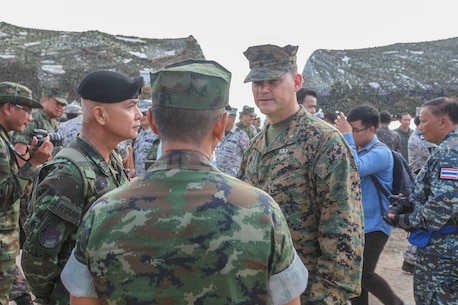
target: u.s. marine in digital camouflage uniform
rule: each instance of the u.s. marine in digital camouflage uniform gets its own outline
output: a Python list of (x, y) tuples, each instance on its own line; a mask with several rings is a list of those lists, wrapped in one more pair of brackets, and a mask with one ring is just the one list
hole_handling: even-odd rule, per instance
[[(244, 155), (238, 177), (243, 180), (268, 192), (279, 204), (286, 216), (296, 250), (309, 271), (309, 280), (307, 289), (301, 298), (302, 304), (325, 304), (329, 305), (346, 304), (348, 298), (359, 295), (361, 291), (362, 261), (364, 235), (360, 180), (351, 149), (342, 136), (333, 126), (306, 112), (305, 108), (297, 103), (295, 92), (301, 88), (303, 78), (297, 73), (296, 58), (297, 47), (289, 45), (282, 48), (271, 45), (249, 47), (244, 54), (248, 58), (251, 70), (244, 82), (251, 81), (255, 100), (262, 113), (266, 114), (270, 122), (262, 131), (251, 140)], [(280, 109), (290, 115), (279, 122), (276, 114)], [(282, 98), (282, 107), (274, 102), (275, 98)]]
[(224, 129), (226, 114), (223, 107), (228, 104), (230, 73), (214, 61), (186, 61), (166, 68), (151, 75), (151, 85), (153, 96), (153, 109), (148, 115), (153, 128), (161, 134), (164, 152), (143, 176), (111, 192), (97, 201), (88, 212), (78, 233), (78, 240), (74, 251), (62, 274), (62, 279), (72, 295), (84, 302), (85, 298), (98, 297), (102, 304), (282, 304), (294, 300), (299, 303), (299, 296), (306, 286), (307, 271), (295, 252), (285, 219), (278, 205), (263, 191), (221, 172), (211, 165), (210, 156)]
[[(36, 166), (47, 160), (51, 155), (52, 144), (48, 142), (43, 144), (38, 150), (34, 151), (30, 158), (23, 166), (19, 166), (17, 160), (17, 153), (7, 133), (14, 130), (18, 132), (22, 131), (30, 120), (30, 113), (27, 112), (34, 108), (42, 108), (41, 104), (32, 98), (32, 92), (26, 86), (11, 82), (1, 82), (0, 85), (0, 304), (4, 305), (8, 304), (9, 298), (9, 293), (16, 275), (17, 270), (15, 261), (19, 251), (19, 199), (25, 192), (32, 179)], [(27, 289), (21, 289), (21, 293), (11, 295), (11, 298), (21, 297), (23, 292), (28, 292)]]
[(409, 242), (417, 246), (417, 255), (414, 276), (414, 298), (417, 305), (441, 305), (458, 304), (458, 205), (458, 100), (454, 98), (441, 97), (426, 102), (421, 107), (419, 128), (426, 140), (438, 145), (430, 154), (423, 168), (417, 176), (413, 191), (408, 200), (416, 207), (413, 213), (407, 214), (389, 215), (394, 221), (395, 225), (410, 231)]
[[(81, 133), (69, 146), (63, 149), (61, 154), (75, 148), (84, 159), (75, 161), (83, 168), (84, 178), (76, 165), (67, 159), (57, 156), (42, 167), (40, 178), (35, 177), (30, 206), (31, 211), (26, 226), (26, 237), (21, 260), (23, 269), (38, 303), (45, 304), (69, 304), (69, 293), (62, 284), (60, 278), (61, 271), (68, 259), (75, 243), (77, 229), (84, 214), (95, 200), (109, 191), (125, 183), (128, 179), (123, 169), (121, 157), (113, 150), (121, 140), (137, 137), (138, 124), (141, 114), (137, 107), (138, 96), (143, 85), (143, 77), (132, 80), (126, 76), (112, 71), (95, 71), (86, 75), (81, 82), (77, 91), (81, 95), (83, 108), (85, 112)], [(84, 180), (88, 182), (87, 194), (83, 192)], [(119, 120), (123, 120), (123, 126), (119, 126)], [(104, 125), (99, 125), (102, 118)], [(109, 109), (110, 115), (106, 113)]]

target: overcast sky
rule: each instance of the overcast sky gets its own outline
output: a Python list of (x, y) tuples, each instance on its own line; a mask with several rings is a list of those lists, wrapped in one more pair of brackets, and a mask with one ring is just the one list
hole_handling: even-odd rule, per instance
[(254, 105), (251, 92), (251, 83), (242, 83), (249, 69), (248, 62), (242, 53), (251, 45), (274, 44), (281, 46), (289, 44), (298, 45), (298, 66), (301, 73), (309, 56), (317, 49), (356, 49), (383, 46), (403, 42), (415, 42), (430, 41), (458, 37), (457, 13), (458, 3), (454, 0), (387, 0), (381, 1), (359, 0), (322, 0), (318, 1), (302, 0), (282, 1), (264, 0), (228, 1), (208, 0), (153, 0), (123, 1), (119, 2), (96, 0), (59, 1), (55, 0), (26, 0), (3, 5), (0, 11), (0, 20), (17, 26), (38, 29), (81, 32), (91, 30), (96, 30), (107, 33), (148, 38), (181, 38), (193, 35), (201, 47), (206, 59), (217, 61), (232, 72), (230, 104), (240, 109), (244, 105)]

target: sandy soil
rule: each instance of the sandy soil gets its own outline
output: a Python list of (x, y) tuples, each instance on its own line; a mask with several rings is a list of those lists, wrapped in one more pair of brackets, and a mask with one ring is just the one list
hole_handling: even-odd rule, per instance
[[(394, 228), (392, 233), (382, 253), (376, 269), (377, 273), (383, 277), (388, 282), (395, 293), (406, 303), (410, 305), (414, 305), (415, 303), (413, 297), (413, 275), (402, 270), (401, 268), (403, 261), (403, 254), (408, 244), (406, 231)], [(369, 303), (371, 305), (383, 305), (380, 301), (371, 295)]]

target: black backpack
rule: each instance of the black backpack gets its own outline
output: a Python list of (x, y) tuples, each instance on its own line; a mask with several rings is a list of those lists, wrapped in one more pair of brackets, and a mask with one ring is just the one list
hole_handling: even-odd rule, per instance
[[(403, 197), (409, 197), (412, 191), (415, 181), (415, 177), (412, 172), (407, 161), (400, 152), (394, 151), (390, 149), (393, 156), (394, 163), (393, 170), (393, 176), (392, 189), (391, 193), (381, 185), (375, 175), (371, 175), (371, 179), (379, 190), (387, 197), (391, 195), (397, 195), (402, 194)], [(378, 142), (371, 147), (373, 148), (382, 145), (386, 146), (383, 142)]]

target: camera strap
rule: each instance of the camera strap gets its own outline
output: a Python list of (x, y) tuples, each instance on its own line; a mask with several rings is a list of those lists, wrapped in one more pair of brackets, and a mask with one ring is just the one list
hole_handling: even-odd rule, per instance
[(29, 145), (27, 145), (27, 149), (25, 154), (22, 154), (17, 151), (14, 146), (10, 141), (5, 130), (0, 126), (1, 129), (0, 136), (2, 139), (4, 143), (6, 143), (8, 149), (12, 158), (15, 160), (15, 161), (17, 165), (17, 161), (16, 156), (17, 156), (21, 159), (26, 162), (29, 161), (30, 157), (29, 159), (24, 158), (24, 155), (28, 153), (29, 151)]

